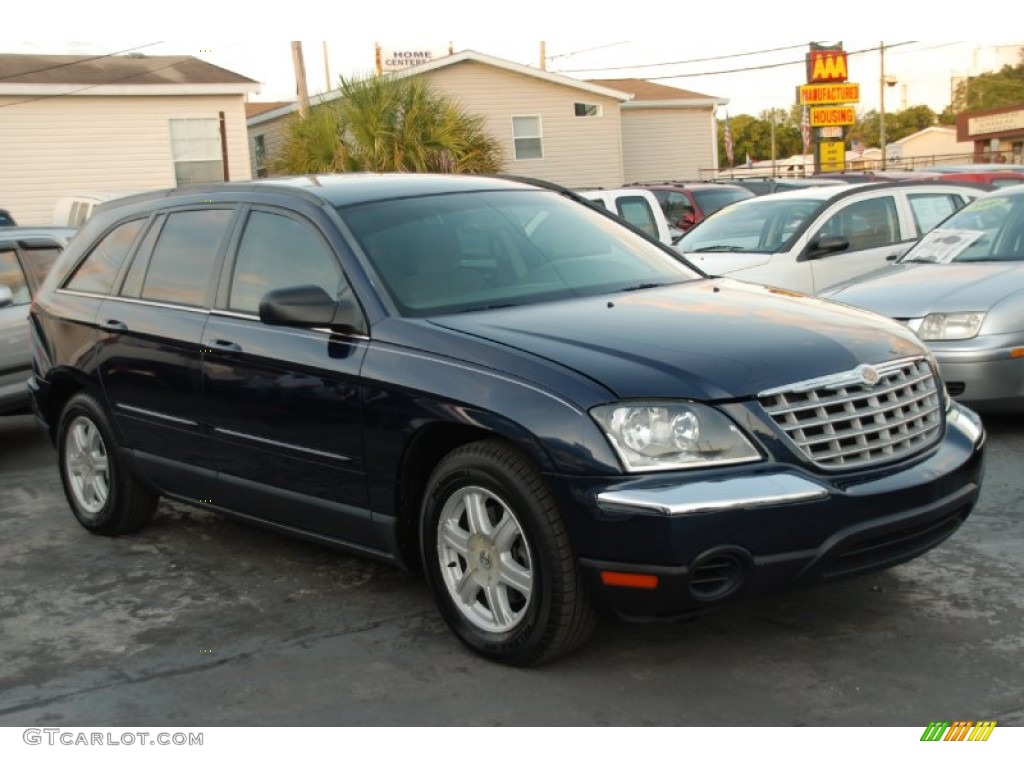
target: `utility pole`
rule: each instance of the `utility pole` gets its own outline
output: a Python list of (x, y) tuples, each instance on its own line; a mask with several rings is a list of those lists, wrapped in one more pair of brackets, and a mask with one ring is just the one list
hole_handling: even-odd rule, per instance
[(880, 96), (879, 124), (880, 128), (881, 170), (886, 170), (886, 158), (887, 154), (886, 141), (885, 102), (886, 76), (885, 77), (884, 46), (884, 42), (880, 42), (879, 53), (880, 51), (880, 76), (879, 80)]
[(546, 70), (546, 42), (541, 40), (540, 45), (540, 68), (543, 72)]
[(327, 41), (323, 41), (322, 45), (323, 47), (323, 55), (325, 79), (325, 92), (330, 91), (331, 89), (331, 80), (328, 59), (328, 45)]
[(299, 112), (300, 118), (305, 118), (309, 110), (309, 101), (307, 83), (302, 51), (302, 46), (300, 41), (292, 41), (291, 44), (294, 70), (296, 79)]

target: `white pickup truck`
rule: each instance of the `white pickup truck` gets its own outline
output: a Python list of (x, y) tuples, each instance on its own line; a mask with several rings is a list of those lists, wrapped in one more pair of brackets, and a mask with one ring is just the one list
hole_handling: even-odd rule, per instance
[(662, 209), (653, 193), (647, 190), (634, 187), (629, 188), (584, 190), (577, 193), (624, 219), (631, 224), (667, 245), (672, 246), (684, 233), (672, 227), (667, 220)]

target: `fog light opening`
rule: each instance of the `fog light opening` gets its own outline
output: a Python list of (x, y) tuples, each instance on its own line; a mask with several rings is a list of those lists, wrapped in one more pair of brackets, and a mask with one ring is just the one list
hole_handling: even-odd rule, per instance
[(720, 600), (736, 592), (745, 582), (751, 562), (750, 554), (739, 548), (717, 548), (701, 554), (694, 561), (690, 571), (689, 590), (692, 597), (697, 600), (706, 601)]

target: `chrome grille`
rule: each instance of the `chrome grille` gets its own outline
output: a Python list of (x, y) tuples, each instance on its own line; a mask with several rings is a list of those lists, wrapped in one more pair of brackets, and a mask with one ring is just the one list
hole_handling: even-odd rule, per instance
[(900, 458), (925, 448), (938, 439), (942, 428), (942, 413), (937, 378), (924, 358), (894, 361), (873, 366), (860, 366), (856, 369), (760, 393), (757, 398), (768, 413), (807, 458), (817, 466), (828, 469), (849, 469), (880, 464)]

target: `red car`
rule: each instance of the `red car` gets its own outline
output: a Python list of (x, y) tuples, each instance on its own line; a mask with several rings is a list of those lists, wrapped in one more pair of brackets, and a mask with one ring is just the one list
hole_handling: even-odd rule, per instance
[(671, 226), (683, 231), (687, 231), (706, 217), (729, 204), (755, 196), (753, 192), (743, 186), (711, 182), (639, 182), (629, 186), (639, 186), (650, 190), (655, 195)]

